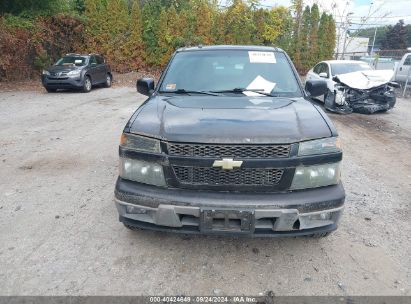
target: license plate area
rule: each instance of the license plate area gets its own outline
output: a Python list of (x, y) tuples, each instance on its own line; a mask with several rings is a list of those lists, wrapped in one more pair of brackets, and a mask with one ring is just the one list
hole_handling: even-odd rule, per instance
[(250, 210), (240, 210), (218, 209), (202, 209), (201, 214), (200, 229), (204, 232), (225, 232), (248, 233), (252, 233), (254, 230), (254, 211)]

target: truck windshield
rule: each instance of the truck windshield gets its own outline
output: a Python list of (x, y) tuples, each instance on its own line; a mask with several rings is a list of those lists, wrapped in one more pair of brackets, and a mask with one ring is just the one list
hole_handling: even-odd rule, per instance
[[(247, 93), (246, 89), (256, 92), (260, 91), (274, 96), (297, 97), (302, 95), (301, 91), (295, 75), (284, 53), (280, 52), (268, 51), (226, 50), (205, 50), (203, 51), (189, 51), (177, 53), (171, 62), (159, 89), (160, 93), (187, 92), (218, 92), (224, 94), (243, 93)], [(254, 96), (265, 96), (254, 93)]]
[(66, 56), (61, 58), (54, 64), (58, 66), (71, 65), (84, 66), (86, 63), (86, 57), (78, 56)]

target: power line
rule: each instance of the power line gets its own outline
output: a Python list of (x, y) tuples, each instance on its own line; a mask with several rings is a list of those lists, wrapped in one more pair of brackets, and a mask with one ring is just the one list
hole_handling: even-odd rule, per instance
[[(386, 25), (390, 25), (387, 23), (356, 23), (350, 22), (350, 25), (362, 25), (371, 26), (369, 25), (373, 26)], [(340, 24), (345, 24), (348, 22), (340, 22), (336, 21), (335, 23)]]
[[(368, 19), (380, 19), (397, 18), (404, 18), (411, 17), (411, 15), (405, 15), (401, 16), (388, 16), (374, 17), (370, 17), (362, 16), (364, 17), (356, 16), (349, 16), (350, 19), (354, 18), (359, 19), (367, 18)], [(335, 17), (342, 18), (348, 17), (346, 16), (342, 16), (335, 15)]]

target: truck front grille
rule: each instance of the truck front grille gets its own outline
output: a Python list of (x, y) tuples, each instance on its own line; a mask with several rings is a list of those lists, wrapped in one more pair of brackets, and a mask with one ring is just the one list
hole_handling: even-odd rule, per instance
[(240, 158), (284, 158), (289, 156), (290, 150), (290, 145), (239, 145), (195, 144), (168, 143), (168, 154), (174, 156), (187, 156), (202, 157), (219, 158), (223, 157)]
[(240, 186), (243, 185), (274, 186), (280, 183), (283, 173), (283, 169), (263, 168), (237, 168), (233, 170), (223, 170), (218, 168), (196, 167), (174, 166), (173, 167), (174, 172), (179, 182), (183, 184), (196, 185), (211, 185), (215, 186), (230, 185)]

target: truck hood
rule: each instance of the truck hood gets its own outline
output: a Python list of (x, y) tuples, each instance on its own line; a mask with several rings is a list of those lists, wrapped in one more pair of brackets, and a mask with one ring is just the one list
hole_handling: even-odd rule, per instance
[(291, 143), (306, 140), (331, 136), (330, 128), (317, 108), (308, 101), (302, 98), (282, 98), (235, 96), (153, 96), (142, 105), (131, 118), (128, 125), (130, 132), (177, 142), (222, 143)]

